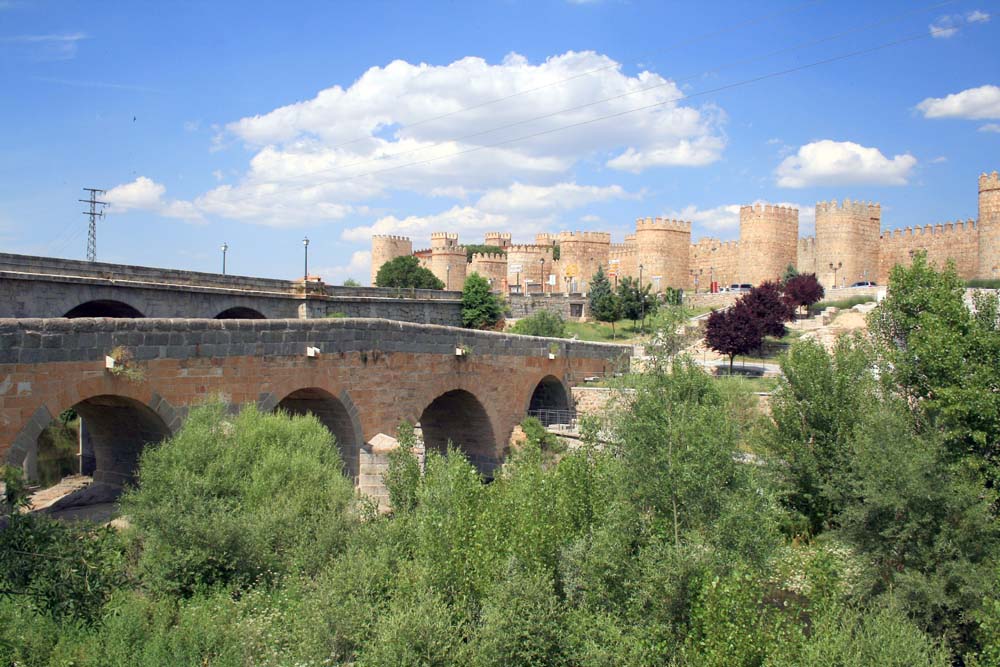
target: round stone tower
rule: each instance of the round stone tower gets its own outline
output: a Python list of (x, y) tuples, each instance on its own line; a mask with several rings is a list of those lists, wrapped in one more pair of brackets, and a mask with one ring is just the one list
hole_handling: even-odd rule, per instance
[(756, 204), (752, 206), (742, 206), (740, 210), (739, 282), (757, 285), (766, 280), (775, 280), (781, 277), (789, 265), (795, 266), (797, 262), (799, 212), (796, 208), (770, 205)]
[(978, 215), (978, 277), (986, 279), (995, 279), (1000, 278), (1000, 176), (996, 170), (990, 174), (982, 173), (979, 178)]
[(535, 237), (535, 245), (546, 246), (550, 246), (554, 245), (556, 240), (554, 235), (549, 233), (537, 233)]
[(858, 281), (877, 281), (879, 266), (880, 204), (853, 201), (845, 199), (842, 205), (835, 201), (816, 203), (816, 226), (815, 263), (817, 276), (825, 288), (848, 286)]
[(453, 233), (437, 232), (431, 234), (431, 254), (429, 267), (433, 274), (445, 284), (447, 290), (462, 290), (465, 281), (467, 265), (466, 252), (464, 246), (458, 245), (458, 235)]
[(375, 286), (377, 273), (384, 263), (401, 256), (408, 256), (413, 254), (412, 242), (409, 238), (390, 235), (374, 235), (372, 239), (371, 264), (371, 285)]
[(508, 247), (506, 259), (507, 271), (507, 283), (516, 291), (523, 294), (540, 292), (539, 281), (542, 276), (547, 276), (553, 272), (553, 249), (551, 245), (525, 245), (515, 244)]
[(505, 249), (511, 245), (511, 233), (493, 232), (489, 232), (485, 234), (485, 245), (494, 246)]
[(653, 292), (662, 292), (666, 287), (683, 288), (689, 284), (691, 232), (691, 222), (649, 217), (637, 219), (636, 226), (635, 245), (637, 249), (635, 277), (639, 277), (639, 266), (641, 266), (642, 282), (647, 285), (651, 285)]
[(501, 292), (506, 291), (507, 281), (507, 256), (502, 253), (475, 253), (467, 267), (467, 274), (477, 273), (489, 281), (492, 291)]
[(587, 292), (593, 275), (597, 273), (599, 267), (606, 269), (610, 255), (611, 239), (610, 233), (598, 232), (560, 232), (556, 238), (560, 249), (560, 258), (557, 263), (556, 279), (557, 284), (546, 289), (558, 292)]

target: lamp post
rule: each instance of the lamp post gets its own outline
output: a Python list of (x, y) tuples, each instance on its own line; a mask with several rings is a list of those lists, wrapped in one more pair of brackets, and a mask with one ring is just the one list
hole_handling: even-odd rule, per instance
[(545, 291), (544, 268), (544, 258), (539, 258), (540, 272), (540, 280), (541, 294), (544, 295)]
[(838, 261), (835, 266), (832, 261), (829, 264), (829, 268), (834, 271), (835, 276), (834, 279), (833, 288), (837, 288), (837, 273), (843, 265), (842, 261)]
[(446, 273), (445, 290), (450, 290), (450, 264), (446, 265)]
[(608, 262), (614, 267), (614, 288), (617, 292), (618, 281), (618, 277), (620, 261), (619, 259), (613, 259)]
[(308, 237), (304, 237), (302, 241), (304, 248), (304, 284), (308, 282), (308, 251), (309, 241)]
[(228, 248), (228, 244), (224, 242), (221, 246), (222, 256), (222, 274), (226, 276), (226, 256)]
[(643, 290), (643, 284), (642, 273), (644, 268), (642, 264), (639, 264), (639, 287), (638, 285), (641, 308), (641, 325), (640, 332), (644, 331), (644, 312), (645, 300)]
[(714, 266), (710, 266), (710, 292), (714, 292), (715, 288), (714, 271)]

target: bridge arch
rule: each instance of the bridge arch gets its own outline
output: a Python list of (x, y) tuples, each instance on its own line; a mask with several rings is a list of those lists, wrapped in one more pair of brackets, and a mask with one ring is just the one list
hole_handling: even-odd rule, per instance
[(494, 428), (487, 410), (474, 394), (464, 389), (454, 389), (438, 395), (422, 412), (419, 421), (426, 451), (434, 450), (445, 454), (449, 440), (467, 456), (476, 469), (486, 478), (491, 478), (500, 462)]
[(289, 392), (274, 408), (295, 415), (312, 414), (328, 429), (335, 438), (344, 466), (344, 473), (353, 480), (357, 480), (360, 466), (360, 452), (363, 440), (360, 424), (350, 398), (343, 392), (339, 398), (324, 389), (316, 387), (308, 387)]
[(552, 374), (543, 377), (535, 385), (528, 399), (526, 410), (528, 415), (538, 417), (544, 424), (561, 423), (561, 420), (567, 418), (573, 407), (571, 392), (561, 380)]
[(239, 306), (226, 309), (217, 314), (214, 319), (266, 319), (265, 315), (259, 311), (252, 308)]
[(134, 307), (124, 302), (110, 299), (98, 299), (82, 303), (74, 307), (62, 316), (68, 318), (95, 317), (126, 318), (143, 318), (144, 314)]

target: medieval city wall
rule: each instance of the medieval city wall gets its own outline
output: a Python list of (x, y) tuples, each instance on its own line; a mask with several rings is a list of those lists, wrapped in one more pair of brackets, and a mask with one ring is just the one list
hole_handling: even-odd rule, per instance
[(499, 253), (473, 253), (471, 262), (468, 264), (467, 275), (477, 273), (488, 280), (494, 289), (500, 289), (506, 286), (508, 260), (506, 255)]
[(739, 275), (739, 243), (735, 241), (721, 241), (717, 239), (708, 238), (700, 240), (697, 244), (690, 245), (690, 266), (693, 274), (686, 284), (689, 289), (695, 289), (694, 276), (698, 276), (698, 291), (710, 290), (713, 279), (720, 287), (742, 282)]
[(556, 285), (552, 286), (557, 291), (588, 292), (591, 278), (597, 271), (599, 267), (607, 271), (610, 256), (611, 234), (603, 232), (560, 232), (557, 237), (557, 242), (560, 248), (560, 258), (555, 264)]
[(770, 205), (756, 204), (752, 206), (743, 206), (740, 210), (740, 231), (739, 260), (742, 276), (740, 281), (756, 285), (764, 281), (778, 279), (784, 274), (788, 266), (797, 264), (799, 213), (795, 208)]
[(979, 277), (993, 279), (1000, 278), (1000, 176), (996, 170), (990, 174), (982, 173), (979, 178), (978, 220), (979, 232), (979, 246), (977, 256), (978, 269)]
[(979, 250), (979, 230), (973, 220), (963, 222), (929, 225), (922, 227), (898, 229), (883, 233), (880, 240), (880, 264), (877, 283), (883, 285), (887, 284), (891, 269), (897, 264), (907, 266), (911, 265), (913, 253), (920, 251), (926, 252), (930, 263), (942, 268), (952, 261), (960, 277), (965, 280), (976, 278), (978, 274)]
[(691, 278), (690, 266), (691, 222), (659, 218), (637, 219), (635, 244), (638, 252), (636, 271), (632, 275), (638, 278), (640, 273), (643, 284), (651, 286), (653, 292), (659, 292), (668, 287), (684, 287)]
[(835, 201), (818, 203), (816, 207), (816, 275), (825, 288), (848, 286), (858, 281), (875, 281), (879, 270), (880, 204), (854, 201), (845, 198), (842, 204)]

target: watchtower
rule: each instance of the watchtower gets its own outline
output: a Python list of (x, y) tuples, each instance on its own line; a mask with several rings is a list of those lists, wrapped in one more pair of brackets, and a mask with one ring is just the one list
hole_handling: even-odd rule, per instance
[(639, 269), (641, 265), (642, 283), (652, 286), (652, 291), (657, 292), (663, 291), (666, 287), (683, 288), (690, 282), (690, 265), (691, 223), (685, 221), (649, 217), (637, 219), (635, 242), (637, 250), (635, 278), (638, 278)]
[(445, 284), (447, 290), (462, 290), (465, 281), (467, 268), (466, 248), (458, 244), (458, 235), (454, 233), (436, 232), (431, 234), (431, 252), (429, 267), (433, 274)]
[(857, 281), (876, 281), (879, 269), (880, 204), (846, 200), (841, 204), (836, 201), (816, 203), (816, 274), (825, 288), (848, 286)]
[(993, 279), (1000, 278), (1000, 177), (996, 170), (990, 174), (984, 173), (979, 176), (978, 205), (978, 274), (980, 278)]
[(379, 269), (387, 262), (401, 256), (408, 256), (413, 254), (412, 240), (406, 237), (391, 235), (374, 235), (372, 239), (371, 272), (371, 285), (375, 287), (376, 277)]
[(789, 265), (797, 265), (799, 212), (796, 208), (757, 203), (753, 205), (742, 206), (740, 210), (739, 282), (757, 285), (766, 280), (777, 280), (783, 275)]

